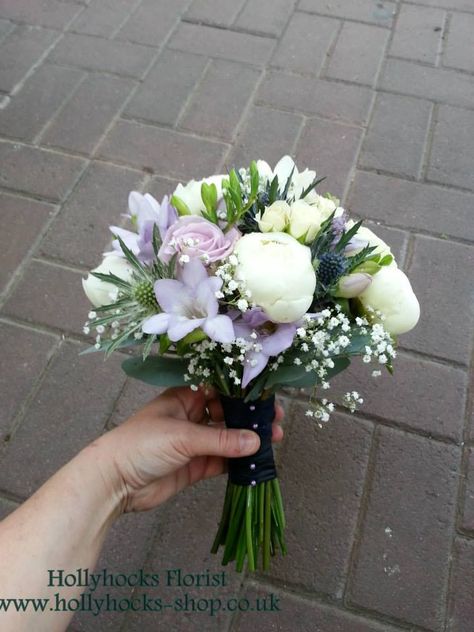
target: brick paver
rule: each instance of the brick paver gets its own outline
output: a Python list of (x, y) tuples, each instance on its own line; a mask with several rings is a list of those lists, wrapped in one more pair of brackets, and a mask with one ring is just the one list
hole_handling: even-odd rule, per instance
[[(228, 586), (210, 596), (264, 597), (273, 592), (280, 600), (280, 613), (222, 612), (215, 618), (185, 614), (110, 613), (98, 619), (84, 613), (74, 619), (70, 631), (155, 629), (245, 632), (249, 629), (320, 632), (472, 632), (474, 625), (474, 453), (472, 364), (474, 236), (474, 67), (473, 46), (474, 6), (471, 0), (65, 0), (0, 0), (0, 201), (4, 229), (0, 235), (0, 343), (3, 351), (0, 387), (0, 520), (93, 437), (121, 422), (158, 391), (124, 378), (118, 356), (104, 364), (102, 357), (77, 355), (85, 347), (82, 326), (89, 308), (80, 279), (98, 261), (110, 238), (107, 225), (120, 222), (129, 189), (148, 191), (161, 198), (181, 180), (205, 176), (259, 156), (273, 163), (286, 152), (328, 178), (320, 188), (341, 196), (347, 207), (390, 243), (400, 265), (408, 272), (423, 308), (419, 327), (403, 338), (395, 375), (371, 380), (360, 362), (335, 381), (334, 393), (357, 387), (366, 401), (355, 417), (340, 413), (321, 431), (304, 417), (304, 403), (287, 401), (286, 441), (277, 453), (287, 507), (289, 556), (274, 563), (269, 574), (240, 577), (227, 568)], [(209, 555), (209, 540), (216, 526), (225, 480), (198, 485), (150, 514), (126, 516), (114, 526), (98, 566), (124, 572), (180, 566), (194, 572), (220, 568), (219, 559)]]

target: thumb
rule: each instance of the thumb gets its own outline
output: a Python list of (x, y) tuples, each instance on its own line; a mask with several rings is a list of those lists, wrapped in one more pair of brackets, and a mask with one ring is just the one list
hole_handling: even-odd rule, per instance
[(196, 456), (209, 455), (225, 457), (237, 457), (248, 456), (255, 453), (258, 449), (260, 444), (260, 438), (255, 432), (248, 430), (241, 430), (218, 428), (208, 426), (192, 425), (193, 431), (189, 433), (186, 443), (189, 457)]

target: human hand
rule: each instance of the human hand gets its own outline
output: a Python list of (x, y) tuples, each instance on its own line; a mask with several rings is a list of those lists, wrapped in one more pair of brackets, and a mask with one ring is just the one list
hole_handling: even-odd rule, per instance
[[(188, 388), (171, 388), (153, 400), (120, 426), (99, 438), (87, 450), (99, 450), (95, 461), (100, 464), (102, 473), (120, 496), (122, 511), (126, 512), (148, 510), (160, 504), (187, 486), (222, 473), (226, 467), (226, 458), (246, 456), (257, 452), (260, 440), (257, 434), (251, 431), (226, 429), (221, 404), (215, 392), (202, 390), (194, 391)], [(283, 418), (283, 408), (277, 404), (271, 440), (278, 442), (282, 440), (283, 430), (279, 424)]]

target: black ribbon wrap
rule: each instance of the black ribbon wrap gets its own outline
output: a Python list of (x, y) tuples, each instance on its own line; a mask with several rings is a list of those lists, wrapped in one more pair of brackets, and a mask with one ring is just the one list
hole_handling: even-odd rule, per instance
[(267, 399), (263, 399), (246, 402), (242, 399), (228, 397), (221, 395), (221, 399), (226, 427), (234, 429), (250, 429), (259, 435), (261, 443), (258, 451), (251, 456), (228, 459), (229, 478), (232, 483), (245, 486), (254, 485), (277, 478), (277, 474), (275, 466), (271, 439), (272, 435), (272, 424), (275, 413), (275, 396), (273, 395)]

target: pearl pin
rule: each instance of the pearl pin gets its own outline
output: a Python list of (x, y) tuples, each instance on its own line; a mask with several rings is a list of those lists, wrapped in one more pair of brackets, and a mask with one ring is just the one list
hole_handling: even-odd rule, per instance
[(255, 463), (251, 463), (250, 465), (250, 469), (253, 470), (255, 470), (256, 466)]
[(258, 424), (256, 423), (252, 425), (253, 429), (257, 429), (258, 428)]
[(254, 480), (251, 481), (251, 486), (256, 486), (256, 481)]
[(249, 409), (252, 411), (254, 411), (256, 409), (255, 405), (250, 405)]

